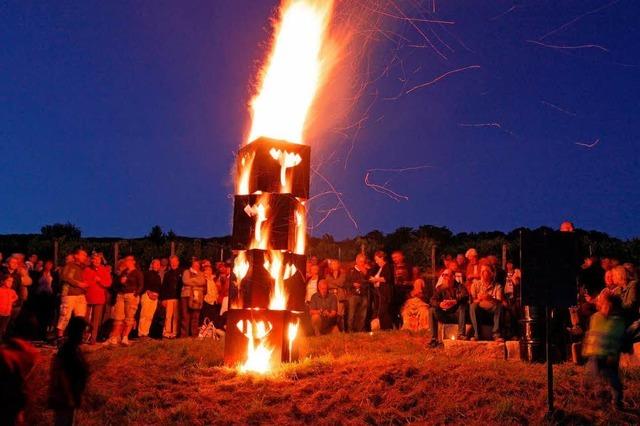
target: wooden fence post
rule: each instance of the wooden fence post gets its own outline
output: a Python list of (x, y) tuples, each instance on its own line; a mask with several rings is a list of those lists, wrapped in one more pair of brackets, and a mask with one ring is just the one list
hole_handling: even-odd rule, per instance
[(117, 265), (119, 260), (119, 242), (115, 242), (114, 245), (113, 249), (114, 251), (114, 271), (118, 270), (117, 269)]
[(502, 248), (502, 269), (505, 270), (506, 270), (507, 257), (507, 244), (505, 243), (503, 243)]
[(54, 242), (54, 251), (53, 255), (54, 261), (54, 267), (56, 267), (57, 269), (59, 262), (59, 243), (58, 239), (55, 239)]
[(432, 271), (432, 275), (434, 278), (435, 280), (436, 274), (436, 266), (437, 268), (436, 255), (437, 245), (433, 244), (431, 250), (431, 255)]

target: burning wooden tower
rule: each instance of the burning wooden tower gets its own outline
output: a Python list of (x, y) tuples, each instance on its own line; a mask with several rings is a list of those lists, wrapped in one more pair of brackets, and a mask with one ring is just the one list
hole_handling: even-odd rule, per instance
[(310, 146), (266, 138), (259, 138), (241, 149), (237, 158), (237, 175), (239, 180), (234, 202), (232, 244), (238, 251), (234, 264), (234, 272), (238, 285), (228, 313), (225, 347), (225, 363), (232, 366), (239, 365), (249, 370), (264, 371), (281, 362), (297, 359), (295, 340), (304, 308), (306, 259), (305, 254), (306, 224), (306, 213), (304, 203), (309, 197), (310, 155)]
[(274, 33), (273, 45), (266, 64), (259, 74), (259, 90), (251, 102), (252, 123), (248, 141), (240, 150), (237, 157), (232, 242), (238, 252), (234, 264), (234, 272), (238, 285), (236, 295), (230, 302), (225, 345), (225, 364), (232, 366), (240, 365), (243, 370), (265, 372), (281, 362), (297, 359), (296, 337), (304, 307), (305, 279), (306, 202), (309, 197), (310, 163), (310, 148), (302, 143), (307, 115), (319, 88), (326, 79), (335, 55), (335, 45), (327, 36), (334, 0), (282, 0)]

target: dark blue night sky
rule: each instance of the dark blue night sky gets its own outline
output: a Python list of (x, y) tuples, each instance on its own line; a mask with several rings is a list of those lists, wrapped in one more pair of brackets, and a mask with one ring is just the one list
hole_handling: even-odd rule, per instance
[[(343, 237), (378, 229), (385, 231), (424, 224), (447, 226), (454, 231), (509, 230), (519, 226), (555, 226), (569, 218), (580, 228), (596, 229), (624, 238), (640, 236), (640, 156), (637, 147), (640, 130), (640, 2), (631, 0), (503, 1), (438, 1), (434, 14), (432, 0), (421, 1), (425, 10), (417, 9), (415, 1), (342, 1), (336, 16), (339, 23), (352, 22), (353, 34), (341, 68), (322, 94), (323, 102), (341, 104), (358, 93), (349, 113), (323, 126), (321, 116), (311, 139), (314, 168), (333, 184), (358, 224), (356, 229), (333, 194), (325, 194), (310, 202), (312, 233)], [(216, 236), (230, 233), (232, 180), (230, 170), (249, 123), (247, 109), (252, 81), (265, 54), (276, 0), (222, 0), (218, 1), (155, 1), (3, 2), (0, 8), (0, 233), (38, 232), (42, 224), (71, 221), (91, 236), (141, 236), (156, 223), (183, 236)], [(372, 172), (368, 180), (409, 197), (397, 202), (365, 185), (367, 169), (396, 169), (427, 166), (403, 172)], [(311, 188), (317, 195), (328, 190), (326, 182), (314, 174)], [(402, 20), (402, 13), (421, 19), (454, 21), (454, 25)], [(448, 75), (430, 85), (407, 93), (412, 87), (430, 81), (450, 71), (477, 65)], [(430, 47), (416, 27), (433, 43), (440, 54)], [(318, 225), (328, 210), (337, 208), (327, 219)]]

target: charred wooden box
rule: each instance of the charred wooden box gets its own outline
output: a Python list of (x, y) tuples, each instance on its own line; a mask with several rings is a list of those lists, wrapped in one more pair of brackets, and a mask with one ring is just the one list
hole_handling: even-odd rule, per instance
[[(246, 250), (250, 248), (256, 234), (256, 228), (260, 227), (258, 233), (267, 229), (268, 234), (267, 241), (264, 241), (264, 245), (257, 248), (267, 248), (277, 250), (295, 251), (298, 226), (298, 220), (295, 212), (304, 212), (304, 206), (297, 198), (289, 194), (251, 194), (249, 195), (236, 195), (234, 205), (232, 243), (234, 249)], [(260, 214), (264, 214), (265, 219), (262, 223), (258, 221)], [(264, 209), (263, 213), (259, 209)]]
[[(271, 367), (276, 367), (282, 362), (296, 361), (300, 357), (297, 344), (300, 340), (302, 317), (300, 312), (267, 310), (263, 309), (233, 309), (228, 311), (227, 318), (227, 326), (225, 340), (224, 363), (229, 366), (237, 366), (242, 364), (247, 360), (249, 339), (248, 335), (256, 335), (256, 324), (260, 321), (264, 322), (266, 334), (263, 339), (254, 338), (255, 347), (262, 342), (268, 349), (272, 350), (269, 363)], [(288, 333), (290, 324), (298, 327), (296, 337), (290, 342)], [(253, 327), (252, 332), (247, 332), (247, 327)]]
[[(267, 309), (269, 304), (274, 287), (275, 281), (264, 266), (265, 261), (269, 259), (268, 251), (264, 250), (252, 249), (245, 252), (246, 259), (249, 264), (249, 268), (245, 276), (240, 282), (240, 293), (238, 306), (245, 309), (252, 308), (258, 308)], [(285, 265), (290, 264), (295, 266), (296, 272), (288, 278), (284, 280), (285, 289), (287, 296), (287, 309), (292, 310), (304, 310), (305, 283), (306, 256), (288, 253), (283, 253)]]
[[(252, 194), (257, 191), (273, 193), (280, 193), (285, 192), (299, 198), (307, 199), (309, 195), (310, 169), (310, 146), (292, 143), (285, 141), (262, 137), (241, 148), (238, 155), (237, 168), (238, 177), (246, 172), (245, 168), (249, 168), (248, 187), (248, 193)], [(286, 158), (290, 161), (288, 167), (284, 167)], [(283, 191), (283, 185), (286, 181), (285, 189)]]

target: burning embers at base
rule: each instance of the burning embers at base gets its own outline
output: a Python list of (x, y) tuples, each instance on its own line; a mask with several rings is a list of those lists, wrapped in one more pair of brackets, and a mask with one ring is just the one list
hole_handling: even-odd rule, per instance
[(232, 244), (238, 250), (233, 269), (239, 288), (237, 300), (232, 301), (228, 314), (225, 347), (225, 363), (245, 371), (265, 373), (281, 362), (297, 360), (297, 338), (301, 314), (304, 308), (305, 276), (306, 209), (304, 203), (309, 198), (310, 148), (303, 144), (303, 133), (308, 110), (325, 75), (327, 63), (322, 56), (333, 5), (332, 0), (283, 0), (273, 47), (266, 66), (261, 73), (261, 87), (251, 103), (252, 123), (249, 142), (238, 153), (237, 162)]

